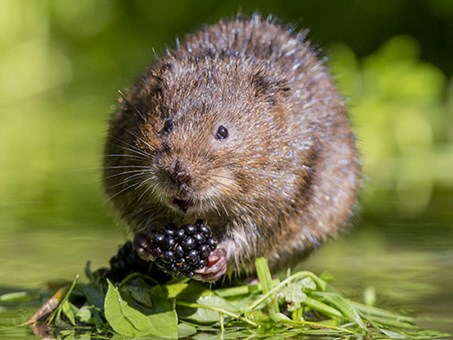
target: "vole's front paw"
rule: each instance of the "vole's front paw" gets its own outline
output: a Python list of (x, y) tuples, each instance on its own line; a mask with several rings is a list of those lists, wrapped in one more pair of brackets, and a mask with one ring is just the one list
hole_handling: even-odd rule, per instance
[(226, 273), (227, 269), (227, 262), (226, 251), (223, 247), (219, 247), (210, 253), (208, 259), (208, 263), (206, 267), (200, 269), (195, 271), (193, 278), (200, 281), (211, 282), (216, 281)]
[(154, 257), (152, 254), (152, 248), (150, 240), (150, 236), (145, 232), (141, 232), (141, 233), (136, 234), (134, 240), (134, 247), (136, 252), (139, 257), (145, 261), (149, 262), (150, 261), (154, 261)]

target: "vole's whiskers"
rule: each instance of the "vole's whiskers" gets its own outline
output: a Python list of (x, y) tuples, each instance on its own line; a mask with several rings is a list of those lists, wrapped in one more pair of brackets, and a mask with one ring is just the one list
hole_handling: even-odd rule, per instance
[[(152, 157), (152, 154), (149, 153), (135, 145), (129, 143), (123, 139), (122, 139), (116, 137), (112, 137), (120, 144), (120, 148), (123, 150), (131, 152), (133, 154), (139, 155), (144, 157), (144, 159), (148, 159)], [(139, 137), (135, 136), (133, 137), (137, 138)], [(142, 142), (146, 143), (146, 140)], [(132, 133), (128, 131), (130, 133), (133, 135)]]
[(122, 150), (131, 152), (133, 155), (140, 156), (142, 160), (149, 160), (151, 157), (151, 155), (136, 147), (126, 146), (121, 146), (121, 148)]
[(107, 154), (109, 155), (105, 155), (105, 157), (109, 157), (113, 158), (118, 157), (116, 158), (121, 158), (121, 157), (133, 159), (141, 161), (143, 161), (144, 157), (143, 156), (139, 156), (134, 154)]
[[(112, 188), (125, 185), (126, 184), (129, 182), (135, 181), (144, 175), (143, 173), (137, 173), (139, 174), (134, 174), (127, 177), (123, 179), (122, 180), (122, 181), (113, 185), (111, 185)], [(137, 190), (139, 187), (140, 186), (137, 186)]]
[[(138, 196), (137, 202), (140, 202), (145, 195), (149, 192), (154, 192), (155, 190), (155, 186), (151, 185), (148, 185), (147, 187), (139, 197)], [(149, 182), (155, 180), (151, 177), (141, 182), (137, 187), (137, 189), (138, 189), (149, 183)]]
[(138, 141), (142, 143), (146, 146), (152, 151), (154, 151), (157, 149), (145, 139), (143, 139), (145, 138), (134, 133), (130, 130), (127, 130), (127, 133), (133, 137)]
[(126, 170), (122, 172), (115, 173), (105, 177), (103, 178), (108, 179), (121, 176), (133, 174), (143, 174), (147, 171), (138, 169), (139, 170)]
[(119, 169), (141, 169), (145, 170), (149, 169), (149, 167), (142, 165), (117, 165), (113, 166), (103, 166), (100, 168), (108, 170)]
[(137, 183), (134, 183), (130, 185), (117, 192), (113, 195), (107, 198), (107, 200), (103, 203), (105, 204), (111, 201), (116, 197), (121, 194), (127, 191), (132, 189), (137, 186)]

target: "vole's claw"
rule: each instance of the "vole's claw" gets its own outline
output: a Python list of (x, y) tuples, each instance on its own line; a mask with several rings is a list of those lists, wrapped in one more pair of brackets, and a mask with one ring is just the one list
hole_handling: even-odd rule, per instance
[(195, 271), (195, 275), (191, 278), (201, 281), (212, 282), (217, 280), (225, 274), (227, 270), (227, 262), (226, 251), (223, 247), (219, 247), (213, 251), (212, 251), (208, 258), (208, 265), (201, 269)]

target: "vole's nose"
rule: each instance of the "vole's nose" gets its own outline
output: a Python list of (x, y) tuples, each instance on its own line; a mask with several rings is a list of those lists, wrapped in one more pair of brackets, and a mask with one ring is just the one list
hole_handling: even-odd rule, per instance
[(187, 168), (182, 161), (178, 160), (175, 163), (173, 174), (176, 181), (179, 186), (182, 186), (190, 184), (191, 178), (191, 176)]

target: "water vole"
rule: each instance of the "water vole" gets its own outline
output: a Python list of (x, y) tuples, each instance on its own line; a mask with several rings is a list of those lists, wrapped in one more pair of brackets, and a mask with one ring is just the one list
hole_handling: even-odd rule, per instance
[(344, 102), (326, 68), (303, 33), (294, 32), (282, 25), (254, 16), (250, 18), (240, 17), (208, 26), (188, 36), (151, 65), (120, 102), (118, 110), (112, 116), (105, 149), (104, 181), (107, 194), (132, 231), (137, 232), (146, 228), (157, 229), (170, 222), (179, 224), (201, 219), (210, 226), (220, 245), (210, 258), (210, 264), (197, 273), (200, 280), (215, 280), (225, 274), (242, 276), (253, 272), (255, 257), (265, 256), (274, 270), (294, 264), (331, 236), (335, 236), (350, 217), (360, 183), (360, 170), (354, 139), (347, 116)]

